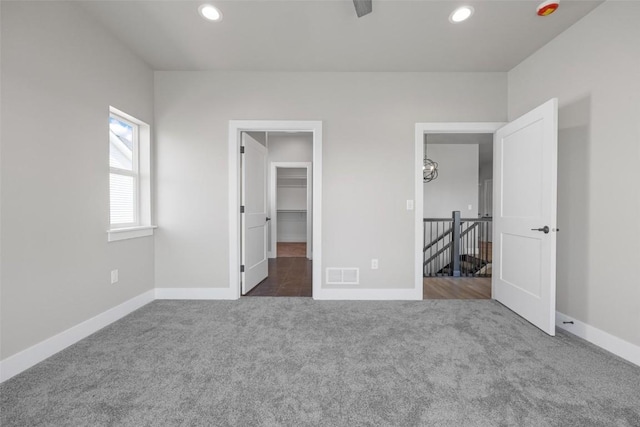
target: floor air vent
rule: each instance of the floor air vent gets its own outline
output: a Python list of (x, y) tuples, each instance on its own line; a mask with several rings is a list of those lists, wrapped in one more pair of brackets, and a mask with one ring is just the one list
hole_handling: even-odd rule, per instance
[(326, 268), (326, 284), (359, 284), (359, 268)]

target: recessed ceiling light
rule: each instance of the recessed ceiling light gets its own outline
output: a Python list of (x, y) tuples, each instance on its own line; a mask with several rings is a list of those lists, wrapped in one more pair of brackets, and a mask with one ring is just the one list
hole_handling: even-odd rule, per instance
[(473, 15), (474, 11), (473, 7), (469, 6), (463, 6), (458, 8), (452, 12), (449, 18), (450, 22), (454, 23), (458, 23), (464, 21)]
[(218, 21), (222, 20), (222, 14), (219, 9), (212, 5), (208, 4), (203, 4), (198, 8), (199, 14), (204, 18), (211, 21)]

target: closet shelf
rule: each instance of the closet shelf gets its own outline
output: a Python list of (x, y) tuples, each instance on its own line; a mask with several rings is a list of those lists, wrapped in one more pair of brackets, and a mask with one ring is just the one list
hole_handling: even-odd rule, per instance
[(306, 180), (308, 176), (304, 175), (284, 175), (280, 174), (278, 177), (278, 179), (302, 179)]
[(305, 213), (308, 211), (305, 209), (277, 209), (277, 212), (294, 212), (301, 213)]
[(277, 182), (277, 187), (306, 187), (307, 183), (306, 176), (287, 176), (285, 177), (278, 177)]

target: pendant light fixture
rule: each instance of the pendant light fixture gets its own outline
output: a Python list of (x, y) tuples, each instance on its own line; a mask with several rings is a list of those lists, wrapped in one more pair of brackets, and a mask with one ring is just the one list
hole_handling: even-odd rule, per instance
[(430, 182), (434, 180), (438, 177), (438, 163), (432, 160), (427, 157), (427, 137), (425, 134), (424, 143), (424, 149), (423, 172), (423, 182), (426, 183)]

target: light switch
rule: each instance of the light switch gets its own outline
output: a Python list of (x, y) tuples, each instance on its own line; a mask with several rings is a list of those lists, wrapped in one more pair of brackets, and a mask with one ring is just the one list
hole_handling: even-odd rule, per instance
[(406, 205), (406, 209), (410, 211), (414, 209), (414, 201), (412, 200), (407, 200)]

